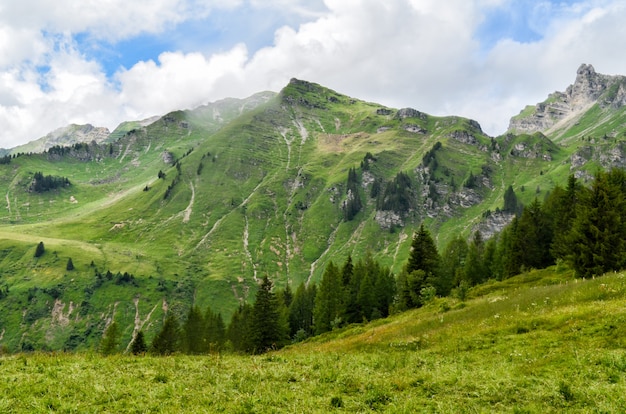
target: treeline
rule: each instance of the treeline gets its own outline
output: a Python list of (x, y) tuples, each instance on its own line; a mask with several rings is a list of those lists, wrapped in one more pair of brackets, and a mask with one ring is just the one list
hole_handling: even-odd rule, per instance
[[(598, 172), (589, 187), (583, 186), (574, 176), (570, 176), (566, 187), (556, 186), (541, 203), (537, 198), (527, 206), (520, 206), (511, 187), (506, 191), (503, 211), (516, 212), (510, 224), (488, 241), (484, 241), (480, 233), (474, 234), (469, 243), (459, 237), (449, 242), (442, 255), (442, 264), (440, 276), (445, 283), (457, 287), (461, 285), (472, 286), (490, 279), (502, 280), (533, 268), (540, 269), (559, 263), (565, 263), (573, 268), (577, 277), (585, 278), (623, 269), (626, 265), (626, 173), (619, 168), (606, 172)], [(446, 294), (445, 289), (436, 293)]]
[(36, 172), (30, 187), (30, 191), (40, 193), (56, 189), (58, 188), (70, 186), (71, 184), (68, 178), (64, 177), (48, 175), (44, 176), (42, 172)]

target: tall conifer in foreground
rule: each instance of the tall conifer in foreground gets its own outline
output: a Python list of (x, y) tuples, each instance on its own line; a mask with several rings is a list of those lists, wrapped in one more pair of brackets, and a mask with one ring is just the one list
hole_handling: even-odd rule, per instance
[(250, 327), (250, 335), (253, 352), (258, 353), (266, 352), (271, 349), (282, 347), (286, 341), (287, 337), (287, 328), (286, 323), (281, 316), (280, 302), (275, 293), (272, 291), (273, 285), (267, 276), (264, 276), (257, 292), (255, 301), (252, 312), (252, 319)]

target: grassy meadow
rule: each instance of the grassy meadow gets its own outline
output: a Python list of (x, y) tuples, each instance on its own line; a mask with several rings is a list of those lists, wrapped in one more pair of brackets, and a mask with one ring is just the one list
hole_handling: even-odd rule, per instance
[(552, 268), (528, 273), (500, 282), (492, 282), (472, 288), (464, 302), (451, 298), (435, 299), (422, 308), (366, 324), (347, 327), (276, 352), (257, 356), (225, 354), (206, 356), (137, 357), (126, 355), (103, 357), (95, 353), (18, 354), (0, 357), (0, 365), (4, 379), (0, 386), (0, 411), (9, 413), (64, 412), (210, 413), (214, 412), (255, 413), (373, 412), (412, 413), (416, 412), (611, 413), (623, 412), (626, 402), (626, 273), (611, 274), (591, 280), (576, 280), (567, 269)]

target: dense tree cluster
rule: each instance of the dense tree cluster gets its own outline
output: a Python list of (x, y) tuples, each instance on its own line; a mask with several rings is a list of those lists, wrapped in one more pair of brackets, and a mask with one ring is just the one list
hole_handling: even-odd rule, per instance
[(557, 186), (548, 194), (543, 203), (536, 199), (526, 207), (521, 206), (510, 186), (505, 194), (505, 211), (517, 212), (510, 224), (497, 235), (485, 242), (477, 233), (468, 245), (461, 239), (454, 239), (447, 246), (443, 256), (445, 278), (457, 286), (463, 281), (472, 286), (491, 278), (502, 279), (518, 274), (529, 268), (544, 268), (560, 261), (571, 264), (578, 277), (589, 277), (624, 268), (626, 263), (626, 175), (623, 170), (615, 169), (609, 172), (598, 172), (590, 187), (581, 186), (573, 176), (569, 178), (566, 188)]
[(52, 190), (57, 188), (66, 187), (71, 184), (68, 178), (49, 175), (44, 176), (42, 172), (36, 172), (30, 187), (30, 191), (40, 193)]
[(398, 173), (394, 179), (381, 186), (382, 187), (377, 193), (377, 210), (392, 211), (399, 213), (405, 213), (409, 211), (412, 206), (412, 194), (414, 186), (408, 174), (403, 172)]

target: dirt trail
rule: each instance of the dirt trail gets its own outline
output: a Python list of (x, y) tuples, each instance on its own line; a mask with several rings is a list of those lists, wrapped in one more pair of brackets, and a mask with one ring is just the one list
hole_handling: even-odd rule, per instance
[(266, 180), (263, 180), (253, 189), (246, 199), (245, 199), (236, 207), (232, 209), (227, 213), (221, 217), (217, 220), (209, 231), (205, 235), (196, 246), (195, 249), (199, 248), (203, 244), (204, 244), (209, 237), (219, 226), (223, 220), (235, 211), (244, 206), (248, 203), (251, 198), (257, 191)]
[(244, 215), (245, 221), (245, 225), (243, 235), (243, 242), (244, 250), (245, 254), (252, 266), (253, 270), (253, 278), (255, 282), (258, 282), (257, 273), (257, 269), (256, 264), (253, 259), (252, 255), (249, 249), (249, 223), (247, 215)]
[(195, 188), (192, 182), (189, 183), (190, 186), (191, 192), (191, 198), (189, 204), (185, 210), (183, 212), (183, 223), (188, 223), (190, 219), (190, 217), (192, 213), (192, 209), (195, 199)]

